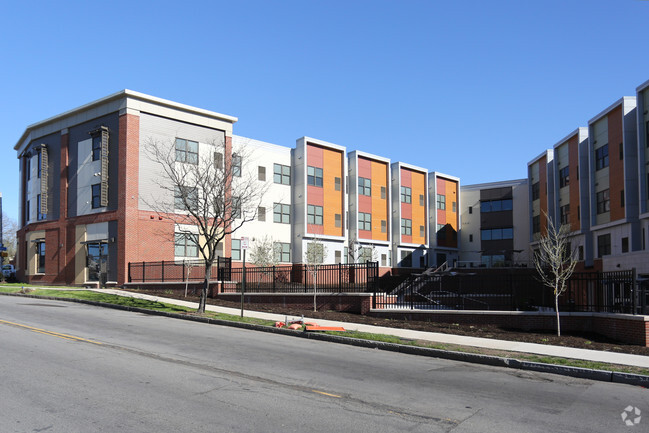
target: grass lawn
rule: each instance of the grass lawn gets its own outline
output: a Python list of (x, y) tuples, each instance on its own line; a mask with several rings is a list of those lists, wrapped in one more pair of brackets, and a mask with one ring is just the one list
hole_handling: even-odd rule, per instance
[[(496, 356), (526, 361), (575, 367), (649, 375), (649, 369), (635, 367), (615, 365), (589, 361), (512, 352), (498, 351), (458, 345), (434, 343), (419, 340), (415, 341), (385, 334), (376, 334), (354, 331), (347, 331), (343, 332), (326, 332), (330, 334), (340, 336), (382, 342), (427, 347), (437, 349)], [(35, 286), (31, 286), (20, 284), (1, 284), (0, 292), (9, 293), (26, 293), (32, 295), (62, 298), (72, 298), (133, 307), (180, 314), (196, 314), (195, 309), (161, 302), (102, 293), (85, 290), (47, 289), (40, 289)], [(200, 316), (221, 320), (253, 324), (272, 327), (275, 322), (267, 320), (213, 312), (207, 312)]]

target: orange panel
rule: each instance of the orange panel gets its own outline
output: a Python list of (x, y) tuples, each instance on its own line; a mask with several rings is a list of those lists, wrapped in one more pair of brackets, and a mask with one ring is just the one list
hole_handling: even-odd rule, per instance
[[(324, 200), (323, 218), (324, 220), (324, 234), (334, 236), (344, 236), (343, 228), (345, 225), (343, 208), (344, 188), (343, 163), (343, 156), (342, 152), (336, 150), (323, 148), (323, 178)], [(340, 178), (340, 190), (336, 192), (335, 185), (335, 178)], [(335, 227), (335, 215), (340, 214), (340, 227)]]
[[(389, 225), (388, 216), (388, 166), (385, 162), (371, 161), (372, 198), (372, 239), (388, 241), (388, 229)], [(386, 233), (381, 232), (381, 220), (386, 221)], [(386, 192), (384, 200), (381, 197), (381, 187), (384, 187)]]

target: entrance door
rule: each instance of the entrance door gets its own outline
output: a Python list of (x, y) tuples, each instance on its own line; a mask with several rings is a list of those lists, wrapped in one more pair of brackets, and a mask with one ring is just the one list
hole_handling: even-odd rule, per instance
[(99, 281), (103, 287), (107, 279), (108, 265), (108, 246), (106, 242), (92, 242), (86, 244), (87, 250), (87, 281)]

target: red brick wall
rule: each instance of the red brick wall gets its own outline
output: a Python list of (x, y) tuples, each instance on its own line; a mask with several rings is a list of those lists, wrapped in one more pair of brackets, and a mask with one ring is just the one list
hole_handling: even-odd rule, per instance
[[(139, 245), (138, 190), (139, 168), (139, 116), (131, 114), (122, 114), (119, 119), (119, 175), (118, 186), (119, 190), (118, 197), (118, 229), (117, 276), (118, 284), (124, 283), (127, 279), (128, 263), (132, 261), (140, 261), (145, 260), (138, 255), (139, 248), (131, 248), (133, 240)], [(155, 248), (154, 242), (149, 245)]]

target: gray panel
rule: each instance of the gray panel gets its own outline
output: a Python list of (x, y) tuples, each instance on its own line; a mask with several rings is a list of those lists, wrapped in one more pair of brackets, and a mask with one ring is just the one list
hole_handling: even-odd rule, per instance
[[(59, 219), (60, 213), (59, 209), (60, 197), (60, 168), (61, 136), (58, 132), (33, 140), (27, 148), (27, 152), (34, 154), (39, 151), (41, 144), (46, 144), (48, 151), (48, 198), (47, 203), (48, 211), (46, 220), (55, 220)], [(20, 160), (24, 171), (24, 159)], [(26, 199), (24, 196), (22, 200)]]
[(69, 128), (68, 163), (68, 217), (73, 217), (77, 216), (77, 177), (76, 169), (78, 165), (79, 156), (77, 143), (90, 138), (89, 132), (97, 129), (102, 126), (108, 127), (109, 133), (109, 153), (108, 157), (109, 171), (109, 196), (107, 211), (112, 211), (117, 209), (118, 205), (118, 194), (119, 144), (118, 140), (119, 132), (119, 114), (116, 112), (111, 114), (97, 118)]

